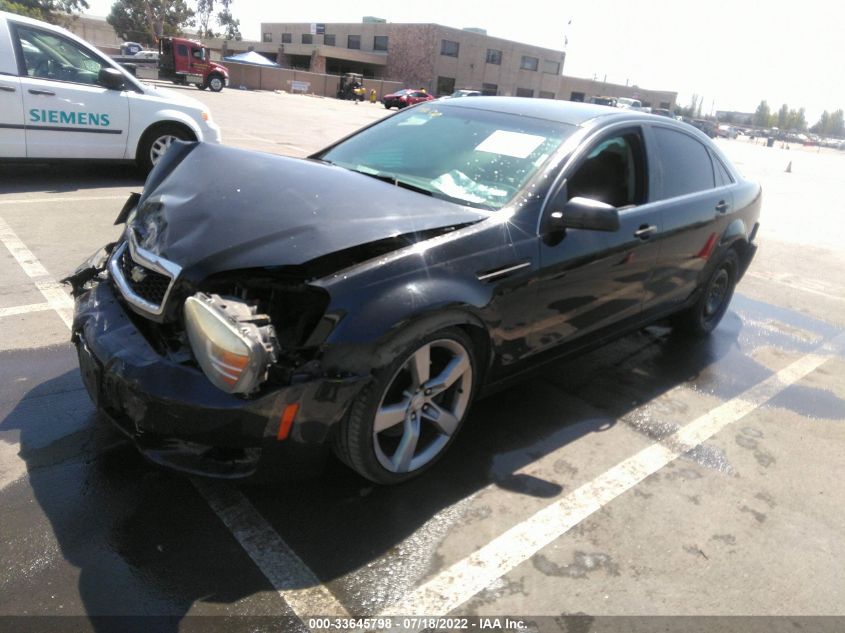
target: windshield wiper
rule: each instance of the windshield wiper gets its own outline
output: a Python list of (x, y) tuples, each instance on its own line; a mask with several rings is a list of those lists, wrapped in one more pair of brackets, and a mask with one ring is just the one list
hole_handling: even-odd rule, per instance
[(362, 170), (352, 170), (357, 172), (385, 182), (395, 186), (400, 187), (426, 195), (430, 196), (434, 195), (431, 191), (422, 187), (400, 180), (393, 175), (382, 173), (372, 173)]

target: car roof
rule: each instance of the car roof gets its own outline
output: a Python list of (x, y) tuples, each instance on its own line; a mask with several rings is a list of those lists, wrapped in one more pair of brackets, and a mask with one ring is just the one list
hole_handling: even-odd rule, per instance
[(468, 101), (459, 100), (449, 101), (449, 107), (464, 107), (534, 117), (579, 126), (590, 120), (600, 117), (609, 117), (615, 115), (619, 117), (647, 117), (647, 114), (627, 111), (608, 106), (560, 100), (493, 96), (480, 96)]

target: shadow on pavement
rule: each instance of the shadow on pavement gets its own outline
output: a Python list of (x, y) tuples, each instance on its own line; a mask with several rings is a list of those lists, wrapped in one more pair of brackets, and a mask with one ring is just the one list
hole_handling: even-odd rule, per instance
[(122, 164), (76, 161), (59, 163), (0, 163), (0, 195), (8, 193), (41, 193), (51, 194), (119, 187), (142, 187), (145, 178), (134, 164)]
[[(553, 482), (516, 473), (524, 466), (588, 434), (605, 432), (627, 412), (679, 384), (747, 363), (740, 378), (715, 389), (726, 396), (757, 381), (766, 370), (752, 361), (737, 343), (743, 322), (731, 311), (714, 337), (697, 341), (680, 340), (663, 328), (649, 328), (577, 360), (549, 365), (519, 385), (477, 403), (460, 436), (444, 459), (424, 476), (398, 487), (375, 487), (333, 460), (318, 479), (240, 488), (291, 547), (355, 614), (381, 608), (378, 595), (363, 605), (359, 587), (373, 573), (369, 587), (378, 591), (386, 565), (398, 575), (388, 581), (399, 587), (413, 583), (428, 572), (439, 540), (446, 534), (438, 526), (443, 512), (489, 485), (547, 499), (566, 489), (566, 474)], [(3, 529), (13, 534), (28, 528), (19, 522), (47, 519), (60, 548), (59, 557), (78, 570), (78, 594), (66, 588), (88, 615), (174, 615), (165, 629), (177, 631), (181, 615), (282, 615), (290, 613), (266, 580), (186, 478), (150, 466), (85, 404), (71, 434), (60, 435), (68, 401), (86, 398), (71, 358), (62, 357), (63, 370), (27, 392), (11, 393), (14, 407), (0, 424), (0, 434), (19, 433), (21, 454), (26, 461), (32, 494), (37, 504)], [(47, 588), (37, 574), (30, 579), (23, 578), (5, 595), (18, 609), (44, 613), (44, 593), (57, 593), (62, 587)], [(423, 567), (407, 564), (398, 546), (410, 537), (423, 539)], [(8, 378), (28, 373), (37, 381), (44, 371), (36, 362), (7, 368)], [(15, 539), (0, 545), (0, 558), (14, 560), (20, 553), (5, 551)], [(359, 593), (343, 586), (351, 578)], [(45, 428), (57, 437), (45, 441)]]

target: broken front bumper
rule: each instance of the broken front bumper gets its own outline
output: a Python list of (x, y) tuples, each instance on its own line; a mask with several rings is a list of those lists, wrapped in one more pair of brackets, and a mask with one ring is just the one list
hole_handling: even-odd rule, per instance
[[(364, 378), (318, 378), (296, 382), (249, 399), (225, 393), (213, 386), (199, 368), (171, 360), (158, 352), (135, 325), (109, 282), (103, 281), (77, 296), (73, 332), (83, 379), (93, 401), (136, 445), (144, 456), (156, 463), (189, 473), (228, 478), (250, 477), (259, 473), (274, 475), (299, 475), (321, 464), (333, 426), (341, 420), (351, 402), (366, 382)], [(299, 404), (294, 422), (285, 440), (278, 439), (283, 414), (289, 404)]]

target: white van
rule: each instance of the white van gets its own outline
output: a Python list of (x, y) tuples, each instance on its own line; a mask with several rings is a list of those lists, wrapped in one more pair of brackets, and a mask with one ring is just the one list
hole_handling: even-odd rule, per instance
[(39, 159), (71, 159), (135, 161), (144, 169), (150, 169), (175, 139), (220, 143), (220, 131), (204, 104), (194, 99), (142, 83), (99, 50), (62, 28), (6, 12), (0, 12), (0, 160)]

